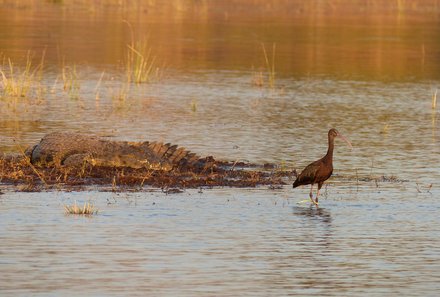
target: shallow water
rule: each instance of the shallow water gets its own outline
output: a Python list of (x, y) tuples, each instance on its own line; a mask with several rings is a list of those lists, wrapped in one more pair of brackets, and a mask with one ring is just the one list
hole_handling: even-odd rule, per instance
[[(65, 295), (246, 296), (328, 295), (335, 296), (435, 296), (439, 289), (440, 269), (439, 230), (438, 226), (440, 163), (439, 111), (431, 108), (432, 95), (440, 86), (439, 2), (425, 1), (408, 9), (378, 11), (376, 6), (340, 8), (338, 0), (332, 7), (310, 7), (307, 1), (290, 1), (285, 10), (267, 4), (266, 10), (231, 8), (221, 2), (194, 2), (194, 7), (149, 7), (135, 10), (117, 5), (50, 3), (19, 7), (0, 1), (0, 52), (20, 66), (28, 49), (35, 52), (36, 60), (45, 48), (46, 56), (43, 79), (44, 95), (16, 99), (0, 98), (0, 150), (17, 152), (17, 144), (24, 146), (37, 142), (47, 132), (63, 130), (89, 132), (114, 139), (167, 141), (184, 146), (202, 155), (212, 155), (217, 159), (273, 162), (286, 169), (301, 168), (325, 154), (327, 130), (333, 126), (350, 139), (355, 149), (351, 151), (340, 141), (336, 142), (334, 176), (323, 189), (320, 209), (309, 208), (308, 187), (292, 190), (290, 184), (281, 189), (218, 189), (188, 190), (181, 194), (167, 195), (157, 190), (139, 193), (102, 193), (95, 189), (85, 192), (18, 193), (0, 184), (5, 195), (0, 195), (0, 295), (41, 296)], [(124, 59), (131, 34), (124, 19), (129, 21), (137, 38), (148, 36), (153, 51), (164, 67), (161, 77), (147, 84), (131, 85), (124, 101), (117, 96), (124, 86)], [(63, 205), (90, 200), (101, 210), (98, 215), (86, 218), (63, 215)], [(75, 95), (64, 90), (60, 71), (63, 65), (71, 68), (75, 65), (80, 87)], [(268, 87), (262, 42), (270, 56), (275, 42), (275, 88)], [(266, 83), (261, 87), (255, 82), (261, 70)], [(393, 182), (373, 181), (383, 174)]]
[[(306, 189), (292, 192), (290, 187), (273, 192), (265, 188), (253, 189), (214, 189), (202, 191), (190, 190), (178, 195), (167, 195), (159, 192), (137, 193), (8, 193), (0, 197), (3, 230), (0, 234), (0, 260), (2, 272), (1, 293), (5, 295), (41, 296), (54, 295), (84, 295), (105, 296), (112, 295), (199, 296), (277, 296), (284, 295), (313, 296), (320, 295), (343, 296), (363, 295), (374, 296), (434, 296), (439, 289), (439, 242), (438, 212), (440, 208), (437, 191), (419, 193), (409, 184), (384, 184), (364, 183), (356, 189), (355, 185), (330, 186), (320, 208), (310, 207), (308, 203), (296, 203), (307, 197)], [(62, 214), (62, 204), (82, 203), (86, 199), (91, 200), (101, 211), (92, 217), (76, 217)]]

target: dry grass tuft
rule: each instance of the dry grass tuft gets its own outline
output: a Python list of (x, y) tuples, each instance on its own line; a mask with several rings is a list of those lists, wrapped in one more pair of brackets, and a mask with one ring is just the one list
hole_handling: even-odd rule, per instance
[(24, 67), (19, 67), (15, 66), (11, 59), (3, 57), (3, 60), (0, 66), (0, 83), (1, 89), (0, 95), (1, 97), (24, 98), (28, 98), (33, 89), (37, 95), (45, 94), (41, 83), (42, 77), (42, 71), (44, 66), (45, 52), (43, 52), (40, 63), (35, 66), (32, 63), (34, 55), (31, 51), (28, 51), (26, 57), (26, 62)]
[(96, 214), (98, 213), (98, 209), (95, 208), (94, 205), (89, 203), (90, 202), (85, 202), (83, 206), (81, 207), (77, 205), (76, 200), (74, 204), (75, 205), (68, 206), (70, 205), (64, 205), (65, 212), (66, 214), (85, 215), (91, 215)]
[(131, 36), (131, 43), (127, 45), (127, 54), (126, 58), (125, 69), (127, 78), (127, 82), (129, 85), (132, 81), (137, 84), (150, 82), (154, 78), (158, 78), (161, 72), (160, 68), (156, 66), (156, 56), (152, 54), (152, 48), (148, 46), (148, 39), (140, 40), (135, 41), (133, 29), (131, 25), (128, 21), (124, 21), (128, 26), (130, 30)]
[(254, 72), (252, 79), (252, 84), (259, 87), (267, 86), (271, 89), (275, 89), (275, 80), (276, 76), (275, 67), (275, 59), (276, 45), (274, 42), (272, 45), (272, 54), (270, 58), (269, 56), (264, 43), (261, 43), (263, 54), (265, 67), (265, 71), (261, 70), (262, 71)]
[(62, 69), (63, 88), (68, 94), (71, 99), (79, 99), (80, 95), (80, 83), (78, 74), (77, 73), (76, 66), (75, 64), (72, 66), (64, 66)]
[(271, 89), (272, 88), (273, 89), (275, 85), (275, 53), (276, 47), (275, 43), (273, 43), (272, 48), (272, 56), (270, 61), (269, 59), (266, 50), (265, 46), (263, 43), (262, 46), (263, 52), (265, 60), (267, 70), (268, 74), (268, 83)]

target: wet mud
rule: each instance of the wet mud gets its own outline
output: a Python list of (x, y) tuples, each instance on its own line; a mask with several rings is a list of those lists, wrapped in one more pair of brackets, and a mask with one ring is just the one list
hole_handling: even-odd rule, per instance
[(253, 164), (216, 161), (215, 167), (203, 172), (196, 172), (185, 170), (157, 170), (142, 168), (95, 166), (88, 164), (76, 167), (64, 166), (45, 167), (32, 164), (26, 157), (9, 155), (0, 158), (0, 182), (5, 185), (11, 186), (20, 191), (73, 190), (88, 190), (92, 186), (97, 186), (103, 189), (110, 189), (114, 191), (141, 191), (147, 188), (159, 188), (172, 192), (178, 189), (209, 187), (253, 187), (266, 185), (273, 190), (285, 184), (288, 180), (296, 175), (296, 171), (286, 171), (278, 170), (274, 164)]

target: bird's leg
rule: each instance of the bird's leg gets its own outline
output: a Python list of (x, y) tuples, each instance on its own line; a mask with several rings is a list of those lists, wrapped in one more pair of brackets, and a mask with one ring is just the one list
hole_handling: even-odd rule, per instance
[(315, 198), (315, 204), (318, 205), (318, 198), (320, 189), (318, 188), (317, 194)]
[(324, 183), (318, 183), (318, 189), (317, 194), (315, 199), (316, 203), (317, 206), (318, 204), (318, 200), (319, 192), (323, 184)]
[[(311, 184), (311, 187), (309, 196), (313, 204), (317, 205), (319, 203), (315, 202), (314, 198), (313, 200), (313, 184)], [(318, 191), (319, 193), (319, 190)]]
[(315, 198), (315, 204), (318, 205), (318, 200), (319, 192), (323, 184), (324, 183), (318, 183), (318, 187), (317, 194)]

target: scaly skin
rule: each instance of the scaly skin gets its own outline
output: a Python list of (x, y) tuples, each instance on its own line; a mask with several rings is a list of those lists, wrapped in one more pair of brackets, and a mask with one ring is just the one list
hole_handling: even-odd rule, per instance
[(212, 157), (201, 158), (183, 148), (179, 148), (175, 145), (166, 144), (155, 142), (137, 142), (115, 141), (108, 140), (93, 136), (81, 134), (64, 132), (56, 132), (49, 134), (42, 138), (40, 142), (27, 150), (27, 154), (33, 164), (37, 164), (48, 167), (53, 166), (80, 166), (86, 163), (96, 166), (143, 168), (162, 170), (169, 170), (176, 169), (192, 171), (204, 171), (213, 168), (215, 162)]

